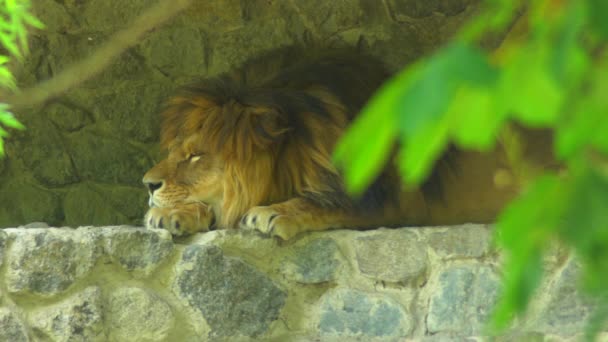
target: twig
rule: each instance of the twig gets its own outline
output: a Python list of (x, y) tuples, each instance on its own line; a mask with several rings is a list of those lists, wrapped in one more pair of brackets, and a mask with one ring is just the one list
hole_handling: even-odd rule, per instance
[(109, 41), (102, 46), (92, 55), (70, 66), (51, 79), (42, 82), (32, 88), (24, 90), (9, 97), (3, 101), (8, 103), (14, 108), (20, 108), (33, 107), (62, 94), (69, 89), (94, 76), (100, 72), (111, 63), (113, 59), (132, 46), (141, 41), (143, 35), (155, 28), (189, 6), (194, 0), (159, 0), (159, 2), (136, 19), (131, 26), (114, 34)]

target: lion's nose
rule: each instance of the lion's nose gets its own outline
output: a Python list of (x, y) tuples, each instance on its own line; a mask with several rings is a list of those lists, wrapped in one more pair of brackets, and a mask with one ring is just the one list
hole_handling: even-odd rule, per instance
[(152, 195), (154, 192), (155, 191), (163, 186), (163, 182), (144, 182)]

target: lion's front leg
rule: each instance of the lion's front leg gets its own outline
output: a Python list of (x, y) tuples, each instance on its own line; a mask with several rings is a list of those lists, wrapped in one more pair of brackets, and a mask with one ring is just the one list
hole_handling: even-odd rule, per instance
[(266, 206), (259, 206), (251, 208), (242, 218), (239, 225), (243, 229), (250, 229), (257, 230), (265, 234), (287, 240), (302, 232), (311, 231), (319, 231), (338, 228), (352, 227), (356, 225), (356, 220), (351, 211), (340, 208), (325, 208), (305, 198), (295, 198), (284, 202)]
[(158, 208), (151, 208), (145, 216), (145, 223), (147, 228), (159, 228), (168, 230), (173, 235), (180, 236), (193, 234), (199, 232), (205, 232), (209, 230), (214, 221), (214, 214), (210, 207), (204, 204), (194, 203), (174, 207)]

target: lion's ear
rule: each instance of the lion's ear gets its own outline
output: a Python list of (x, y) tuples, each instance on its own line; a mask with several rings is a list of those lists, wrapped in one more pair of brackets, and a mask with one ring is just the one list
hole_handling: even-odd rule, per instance
[(249, 115), (249, 120), (248, 135), (252, 142), (256, 147), (264, 149), (267, 148), (274, 143), (280, 142), (283, 138), (285, 133), (289, 131), (289, 127), (285, 115), (274, 109), (264, 108), (251, 108)]

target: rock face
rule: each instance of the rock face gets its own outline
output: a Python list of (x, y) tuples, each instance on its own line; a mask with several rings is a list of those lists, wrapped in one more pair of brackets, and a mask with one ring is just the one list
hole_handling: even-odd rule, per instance
[[(42, 222), (0, 231), (0, 341), (250, 341), (265, 340), (288, 341), (459, 341), (486, 340), (484, 327), (499, 295), (500, 254), (490, 248), (490, 228), (482, 225), (467, 225), (456, 227), (381, 229), (364, 232), (350, 231), (332, 231), (307, 234), (290, 243), (279, 243), (250, 232), (216, 231), (197, 235), (181, 243), (173, 242), (166, 231), (125, 226), (69, 228), (41, 228)], [(530, 314), (506, 332), (500, 341), (579, 341), (595, 305), (578, 294), (575, 287), (579, 266), (576, 260), (562, 256), (550, 266), (543, 287), (532, 303)], [(451, 246), (449, 239), (464, 246)]]
[[(28, 129), (22, 132), (12, 132), (6, 143), (7, 156), (0, 161), (0, 227), (11, 227), (35, 221), (47, 222), (55, 226), (105, 225), (126, 224), (139, 225), (146, 209), (146, 193), (140, 178), (157, 158), (160, 122), (159, 109), (166, 97), (178, 87), (194, 78), (213, 76), (241, 66), (246, 61), (277, 49), (293, 45), (316, 46), (355, 46), (384, 60), (391, 69), (397, 70), (434, 49), (452, 35), (456, 30), (479, 6), (480, 0), (394, 0), (376, 1), (344, 0), (336, 1), (314, 0), (215, 0), (211, 1), (193, 1), (191, 6), (168, 23), (149, 32), (140, 43), (117, 57), (112, 64), (95, 77), (41, 106), (15, 113)], [(28, 87), (48, 79), (93, 52), (118, 30), (126, 27), (157, 1), (147, 0), (72, 0), (68, 1), (32, 0), (35, 14), (47, 27), (31, 33), (30, 52), (20, 69), (15, 71), (20, 87)]]
[(321, 315), (318, 327), (321, 334), (335, 337), (346, 336), (363, 336), (371, 338), (402, 337), (409, 335), (412, 329), (412, 317), (402, 308), (399, 303), (387, 296), (372, 295), (360, 291), (348, 289), (339, 289), (325, 293), (321, 303)]
[(195, 309), (200, 312), (211, 328), (210, 337), (225, 337), (237, 335), (256, 337), (267, 331), (269, 324), (277, 319), (280, 311), (284, 305), (286, 294), (277, 287), (269, 278), (238, 258), (225, 257), (220, 248), (212, 245), (208, 246), (200, 246), (194, 245), (186, 248), (183, 254), (181, 262), (177, 265), (177, 275), (174, 287), (177, 295)]

